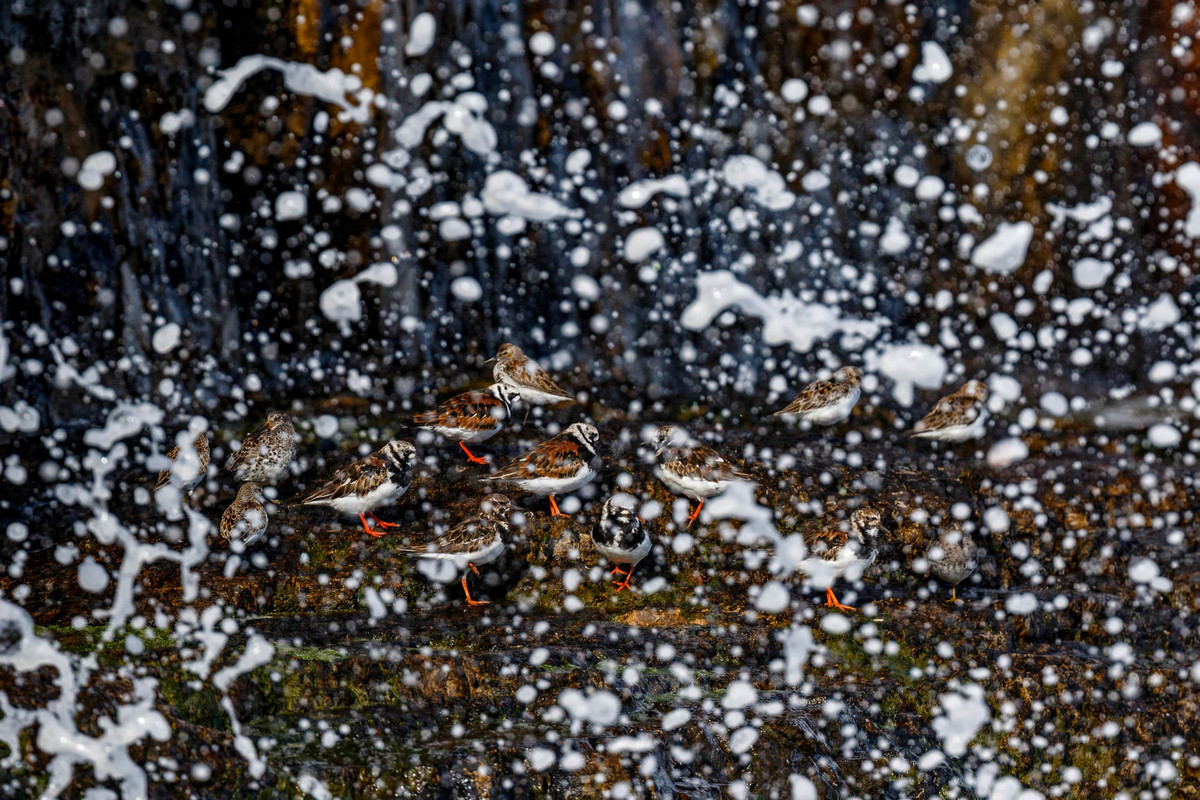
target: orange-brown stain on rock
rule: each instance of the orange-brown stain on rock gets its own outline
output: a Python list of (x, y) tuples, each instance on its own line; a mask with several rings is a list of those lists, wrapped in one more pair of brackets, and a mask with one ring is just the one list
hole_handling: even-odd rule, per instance
[(321, 0), (298, 0), (296, 7), (296, 12), (292, 19), (293, 23), (295, 54), (296, 60), (312, 61), (318, 53), (320, 41)]

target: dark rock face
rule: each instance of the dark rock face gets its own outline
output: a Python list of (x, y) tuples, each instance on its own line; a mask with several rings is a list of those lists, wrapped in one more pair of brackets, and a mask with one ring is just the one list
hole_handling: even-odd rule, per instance
[[(9, 279), (0, 294), (11, 358), (98, 368), (100, 384), (128, 395), (152, 394), (170, 377), (164, 400), (183, 409), (209, 406), (231, 393), (324, 395), (356, 373), (369, 376), (372, 396), (424, 386), (514, 337), (571, 367), (611, 405), (646, 397), (675, 403), (728, 388), (739, 405), (762, 393), (770, 377), (850, 358), (862, 345), (833, 332), (804, 359), (758, 331), (757, 312), (741, 306), (700, 331), (676, 327), (704, 272), (731, 269), (741, 283), (767, 298), (787, 292), (886, 324), (881, 336), (900, 340), (922, 322), (971, 373), (1003, 367), (1001, 338), (986, 317), (1032, 298), (1021, 325), (1062, 325), (1065, 317), (1033, 280), (1044, 272), (1058, 297), (1090, 296), (1073, 284), (1072, 263), (1091, 256), (1114, 265), (1097, 313), (1023, 350), (1058, 379), (1140, 380), (1142, 367), (1181, 344), (1169, 331), (1121, 333), (1120, 315), (1167, 293), (1190, 305), (1194, 250), (1178, 228), (1188, 209), (1185, 193), (1152, 177), (1189, 157), (1196, 122), (1168, 67), (1181, 27), (1155, 13), (1129, 16), (1114, 30), (1106, 11), (1061, 2), (1022, 10), (978, 4), (911, 4), (829, 13), (737, 4), (656, 6), (600, 2), (581, 9), (449, 2), (435, 8), (436, 46), (408, 55), (410, 10), (325, 4), (177, 3), (154, 9), (115, 1), (86, 4), (18, 0), (0, 11), (0, 35), (9, 47), (0, 74), (0, 230)], [(205, 108), (205, 89), (243, 57), (260, 55), (350, 74), (378, 99), (356, 123), (269, 68), (250, 76), (218, 111)], [(444, 235), (445, 205), (485, 197), (488, 179), (505, 169), (572, 213), (505, 229), (499, 206), (465, 220), (465, 237)], [(988, 273), (967, 257), (1002, 222), (1029, 221), (1036, 229), (1023, 265), (1010, 275)], [(474, 146), (438, 121), (396, 137), (432, 101), (452, 103), (468, 95), (496, 141)], [(359, 318), (338, 323), (322, 313), (318, 300), (332, 283), (380, 262), (396, 264), (385, 283), (362, 282)], [(5, 387), (65, 422), (88, 398), (55, 391), (46, 371)], [(1167, 152), (1127, 144), (1126, 130), (1157, 116), (1170, 118)], [(748, 155), (779, 175), (766, 195), (729, 172), (731, 158)], [(688, 189), (625, 202), (619, 193), (632, 181), (676, 175)], [(648, 225), (664, 233), (663, 247), (641, 261), (629, 260), (628, 235)], [(949, 54), (950, 76), (913, 81), (928, 41)], [(1111, 201), (1104, 235), (1059, 209)], [(112, 152), (113, 171), (80, 183), (78, 171), (89, 154)], [(305, 215), (279, 219), (276, 200), (297, 189), (307, 198)], [(172, 322), (183, 330), (180, 346), (159, 354), (152, 335)], [(1093, 362), (1064, 369), (1065, 356), (1079, 347), (1094, 350)], [(740, 377), (712, 368), (724, 354), (740, 366)], [(478, 297), (452, 288), (463, 277), (478, 281)], [(939, 180), (917, 192), (910, 184), (923, 174)], [(581, 274), (599, 289), (578, 292)]]

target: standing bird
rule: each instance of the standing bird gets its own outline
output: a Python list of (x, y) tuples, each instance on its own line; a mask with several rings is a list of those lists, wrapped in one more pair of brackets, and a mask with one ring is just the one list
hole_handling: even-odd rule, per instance
[(374, 537), (383, 535), (368, 526), (365, 515), (369, 514), (380, 528), (398, 527), (398, 523), (382, 521), (371, 512), (375, 509), (393, 504), (407, 491), (413, 480), (416, 455), (415, 447), (407, 441), (393, 440), (377, 451), (339, 471), (325, 483), (302, 497), (299, 502), (305, 505), (327, 505), (342, 513), (359, 516), (364, 531)]
[(532, 405), (548, 405), (575, 400), (557, 385), (535, 361), (527, 357), (519, 347), (510, 343), (505, 343), (499, 348), (493, 371), (493, 377), (496, 382), (510, 388), (526, 402)]
[(480, 442), (490, 438), (500, 431), (512, 413), (512, 404), (518, 396), (510, 387), (496, 383), (481, 391), (470, 391), (454, 396), (431, 411), (413, 416), (413, 423), (457, 442), (472, 464), (486, 464), (485, 459), (475, 456), (467, 447), (466, 442)]
[(859, 368), (851, 366), (839, 368), (828, 380), (818, 380), (809, 384), (783, 409), (773, 415), (781, 417), (795, 417), (813, 424), (832, 425), (847, 418), (860, 398), (863, 373)]
[[(428, 559), (451, 561), (459, 572), (466, 568), (479, 576), (477, 566), (491, 562), (500, 556), (504, 549), (506, 540), (511, 537), (515, 527), (511, 518), (515, 510), (509, 498), (502, 494), (495, 493), (485, 496), (479, 505), (479, 513), (460, 522), (444, 534), (423, 544), (399, 548), (400, 552), (411, 554)], [(470, 598), (465, 571), (461, 580), (467, 603), (472, 606), (488, 603)]]
[(970, 534), (957, 521), (950, 521), (941, 526), (935, 539), (931, 544), (925, 555), (930, 570), (935, 576), (952, 585), (952, 602), (956, 600), (956, 586), (967, 578), (977, 567), (977, 546)]
[(913, 427), (910, 436), (957, 443), (982, 436), (988, 415), (986, 404), (989, 394), (987, 388), (981, 381), (971, 380), (957, 391), (940, 399), (929, 413)]
[(240, 487), (235, 499), (222, 515), (219, 528), (222, 538), (230, 542), (239, 541), (246, 547), (254, 544), (265, 535), (268, 522), (268, 516), (262, 501), (263, 491), (260, 485), (254, 482), (247, 482)]
[(552, 516), (569, 516), (560, 512), (554, 495), (571, 493), (592, 481), (599, 472), (600, 458), (598, 453), (599, 433), (594, 426), (584, 423), (574, 423), (566, 428), (562, 433), (544, 442), (531, 451), (522, 455), (485, 480), (509, 483), (528, 493), (548, 495)]
[[(637, 564), (651, 552), (652, 542), (641, 520), (634, 511), (616, 504), (616, 497), (610, 497), (605, 503), (592, 531), (592, 542), (597, 552), (615, 565), (610, 574), (624, 575), (624, 581), (615, 583), (617, 593), (624, 589), (630, 589), (630, 579)], [(623, 572), (620, 567), (623, 563), (629, 568)]]
[(842, 611), (854, 611), (854, 607), (844, 605), (838, 601), (832, 587), (833, 580), (849, 573), (851, 579), (857, 579), (876, 557), (881, 523), (881, 517), (878, 511), (868, 506), (856, 510), (851, 514), (849, 525), (844, 523), (803, 534), (803, 539), (808, 555), (798, 563), (798, 569), (818, 583), (826, 585), (826, 606)]
[(184, 458), (180, 459), (181, 450), (178, 444), (166, 454), (172, 464), (159, 473), (154, 489), (157, 491), (171, 484), (178, 486), (185, 493), (191, 490), (203, 480), (210, 463), (210, 449), (206, 432), (202, 432), (197, 435), (189, 449), (182, 454)]
[(698, 507), (688, 517), (688, 528), (692, 526), (699, 515), (706, 499), (721, 493), (733, 482), (753, 480), (753, 477), (708, 447), (691, 441), (685, 432), (673, 425), (664, 425), (656, 433), (653, 442), (656, 447), (657, 463), (655, 473), (664, 484), (675, 494), (699, 501)]
[(273, 484), (286, 472), (297, 450), (297, 436), (291, 419), (285, 412), (271, 411), (263, 425), (242, 440), (240, 449), (230, 455), (224, 467), (235, 474), (236, 480)]

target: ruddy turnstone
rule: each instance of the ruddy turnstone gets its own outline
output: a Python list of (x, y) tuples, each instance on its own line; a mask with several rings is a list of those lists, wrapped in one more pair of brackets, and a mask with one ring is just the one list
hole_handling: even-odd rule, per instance
[(931, 411), (912, 428), (911, 436), (948, 442), (957, 443), (982, 436), (988, 415), (986, 403), (989, 393), (982, 381), (971, 380), (957, 391), (940, 399)]
[(532, 405), (547, 405), (575, 400), (557, 385), (535, 361), (527, 357), (519, 347), (510, 343), (500, 345), (493, 370), (493, 377), (496, 382), (508, 386), (526, 402)]
[(948, 521), (939, 528), (938, 534), (925, 555), (930, 570), (935, 576), (952, 585), (952, 601), (956, 600), (956, 586), (972, 574), (977, 566), (977, 547), (971, 535), (956, 521)]
[[(451, 561), (458, 571), (462, 571), (466, 568), (478, 575), (477, 566), (491, 562), (501, 555), (514, 529), (512, 517), (515, 509), (508, 497), (502, 494), (494, 493), (482, 498), (477, 514), (459, 522), (445, 533), (423, 544), (399, 548), (401, 552), (415, 555), (422, 558)], [(471, 599), (467, 583), (467, 577), (464, 571), (461, 582), (468, 605), (479, 605), (489, 602)]]
[(380, 528), (398, 527), (397, 523), (385, 522), (370, 512), (375, 509), (393, 504), (406, 492), (413, 480), (416, 451), (411, 443), (394, 439), (372, 454), (355, 462), (338, 472), (322, 485), (303, 496), (299, 502), (305, 505), (327, 505), (342, 513), (359, 516), (365, 532), (376, 537), (383, 535), (368, 526), (365, 515), (369, 514)]
[(297, 436), (290, 417), (284, 412), (272, 410), (263, 426), (248, 435), (242, 440), (240, 449), (230, 455), (224, 467), (235, 474), (236, 480), (273, 484), (286, 472), (297, 450)]
[(548, 495), (552, 516), (569, 516), (560, 512), (554, 495), (571, 493), (593, 480), (599, 472), (600, 458), (598, 453), (599, 433), (594, 426), (584, 423), (574, 423), (566, 428), (562, 433), (544, 442), (531, 451), (522, 455), (485, 480), (509, 483), (526, 492), (539, 495)]
[[(592, 531), (592, 541), (596, 551), (614, 564), (611, 574), (623, 575), (624, 580), (614, 584), (618, 593), (624, 589), (630, 589), (630, 579), (637, 564), (651, 552), (652, 542), (641, 520), (634, 511), (617, 504), (617, 497), (610, 497), (605, 503)], [(626, 572), (620, 569), (621, 564), (628, 566)]]
[(798, 563), (797, 568), (818, 583), (826, 586), (826, 606), (842, 611), (856, 610), (839, 602), (831, 586), (835, 579), (848, 574), (853, 579), (857, 579), (876, 557), (881, 523), (881, 517), (878, 511), (868, 506), (854, 510), (848, 522), (805, 533), (803, 537), (808, 555)]
[(247, 482), (240, 487), (234, 501), (223, 513), (220, 523), (220, 534), (227, 542), (239, 541), (245, 546), (252, 545), (264, 536), (267, 528), (268, 516), (262, 501), (263, 493), (262, 487), (254, 482)]
[(656, 475), (674, 493), (700, 502), (688, 518), (688, 528), (692, 526), (699, 515), (706, 499), (721, 493), (733, 482), (753, 480), (753, 477), (708, 447), (692, 441), (683, 430), (671, 425), (664, 425), (657, 432), (653, 440), (657, 453)]
[(507, 385), (496, 383), (481, 391), (471, 391), (454, 396), (430, 412), (414, 415), (413, 423), (457, 442), (471, 463), (484, 464), (486, 460), (476, 456), (468, 449), (466, 442), (481, 442), (490, 438), (500, 431), (511, 416), (513, 403), (519, 395)]
[(809, 384), (783, 409), (773, 415), (782, 417), (795, 417), (813, 424), (831, 425), (847, 418), (861, 396), (862, 370), (853, 366), (846, 366), (839, 369), (827, 380), (818, 380)]
[(200, 432), (188, 448), (182, 451), (184, 457), (180, 458), (181, 449), (178, 444), (166, 454), (172, 464), (159, 473), (154, 491), (157, 491), (173, 483), (185, 493), (191, 490), (205, 477), (210, 461), (210, 448), (206, 432)]

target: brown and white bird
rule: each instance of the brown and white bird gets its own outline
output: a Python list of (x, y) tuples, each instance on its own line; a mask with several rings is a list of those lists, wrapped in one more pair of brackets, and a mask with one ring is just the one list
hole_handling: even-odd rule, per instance
[(485, 480), (509, 483), (528, 493), (548, 496), (552, 516), (569, 516), (560, 512), (554, 495), (571, 493), (592, 481), (598, 474), (600, 463), (598, 450), (599, 432), (593, 425), (575, 422), (559, 434), (519, 457)]
[[(606, 501), (592, 532), (592, 542), (596, 551), (614, 565), (610, 574), (622, 575), (625, 580), (615, 583), (617, 593), (624, 589), (631, 589), (630, 580), (636, 565), (652, 551), (652, 541), (641, 520), (633, 510), (618, 504), (618, 498), (614, 496)], [(621, 565), (626, 565), (627, 571), (621, 571)]]
[(159, 473), (154, 489), (157, 491), (169, 485), (176, 485), (185, 493), (191, 490), (202, 481), (206, 474), (210, 463), (210, 448), (206, 432), (201, 432), (195, 438), (183, 451), (178, 444), (167, 453), (167, 458), (173, 463)]
[(968, 532), (956, 521), (947, 521), (939, 528), (938, 534), (924, 555), (929, 567), (929, 571), (942, 580), (952, 585), (951, 602), (956, 601), (956, 586), (973, 573), (978, 564), (976, 543)]
[(268, 517), (263, 501), (263, 491), (260, 485), (254, 482), (247, 482), (241, 486), (234, 501), (223, 513), (220, 523), (220, 534), (228, 542), (240, 541), (245, 547), (254, 544), (264, 536), (268, 525)]
[(509, 387), (527, 403), (534, 405), (548, 405), (575, 400), (557, 385), (535, 361), (527, 357), (519, 347), (510, 343), (500, 345), (493, 369), (493, 381)]
[(471, 463), (484, 464), (486, 460), (476, 456), (468, 449), (467, 443), (481, 442), (490, 438), (500, 431), (512, 415), (512, 404), (518, 396), (510, 387), (496, 382), (482, 391), (470, 391), (452, 397), (433, 410), (413, 417), (414, 424), (432, 431), (446, 438), (457, 441)]
[(271, 411), (263, 425), (243, 439), (239, 449), (230, 455), (224, 467), (235, 474), (236, 480), (273, 484), (286, 472), (297, 450), (298, 440), (292, 421), (285, 412)]
[(397, 549), (402, 552), (423, 558), (452, 562), (458, 571), (464, 572), (461, 581), (466, 600), (469, 605), (485, 604), (489, 601), (475, 600), (470, 596), (465, 568), (478, 575), (478, 566), (491, 562), (500, 556), (515, 530), (514, 517), (516, 510), (509, 498), (502, 494), (492, 493), (482, 499), (477, 514), (467, 518), (450, 528), (447, 532), (423, 543)]
[(839, 369), (828, 379), (815, 381), (809, 384), (782, 410), (775, 412), (774, 416), (796, 418), (817, 425), (832, 425), (848, 417), (861, 396), (862, 372), (858, 367), (848, 366)]
[(663, 425), (656, 433), (653, 442), (656, 448), (657, 460), (655, 472), (661, 481), (675, 494), (700, 501), (695, 510), (688, 516), (688, 528), (692, 526), (698, 517), (706, 499), (719, 494), (734, 482), (754, 480), (752, 476), (707, 446), (695, 442), (681, 429), (671, 425)]
[(371, 513), (374, 509), (391, 505), (403, 496), (412, 483), (417, 457), (415, 447), (407, 441), (392, 440), (372, 454), (353, 463), (341, 470), (320, 486), (303, 496), (299, 502), (304, 505), (327, 505), (344, 514), (357, 515), (362, 523), (364, 532), (376, 537), (383, 535), (367, 525), (366, 515), (370, 515), (379, 528), (397, 527), (397, 523), (386, 522)]
[(854, 607), (844, 605), (838, 601), (832, 587), (834, 579), (844, 576), (856, 580), (875, 559), (878, 549), (878, 542), (882, 521), (879, 512), (873, 508), (864, 507), (855, 510), (851, 515), (848, 523), (844, 521), (836, 525), (808, 532), (803, 535), (807, 556), (797, 564), (797, 569), (807, 575), (814, 584), (826, 586), (826, 606), (842, 611), (853, 611)]
[(971, 380), (957, 391), (940, 399), (929, 413), (914, 426), (910, 435), (914, 437), (957, 443), (982, 436), (988, 415), (987, 402), (989, 394), (987, 388), (981, 381)]

